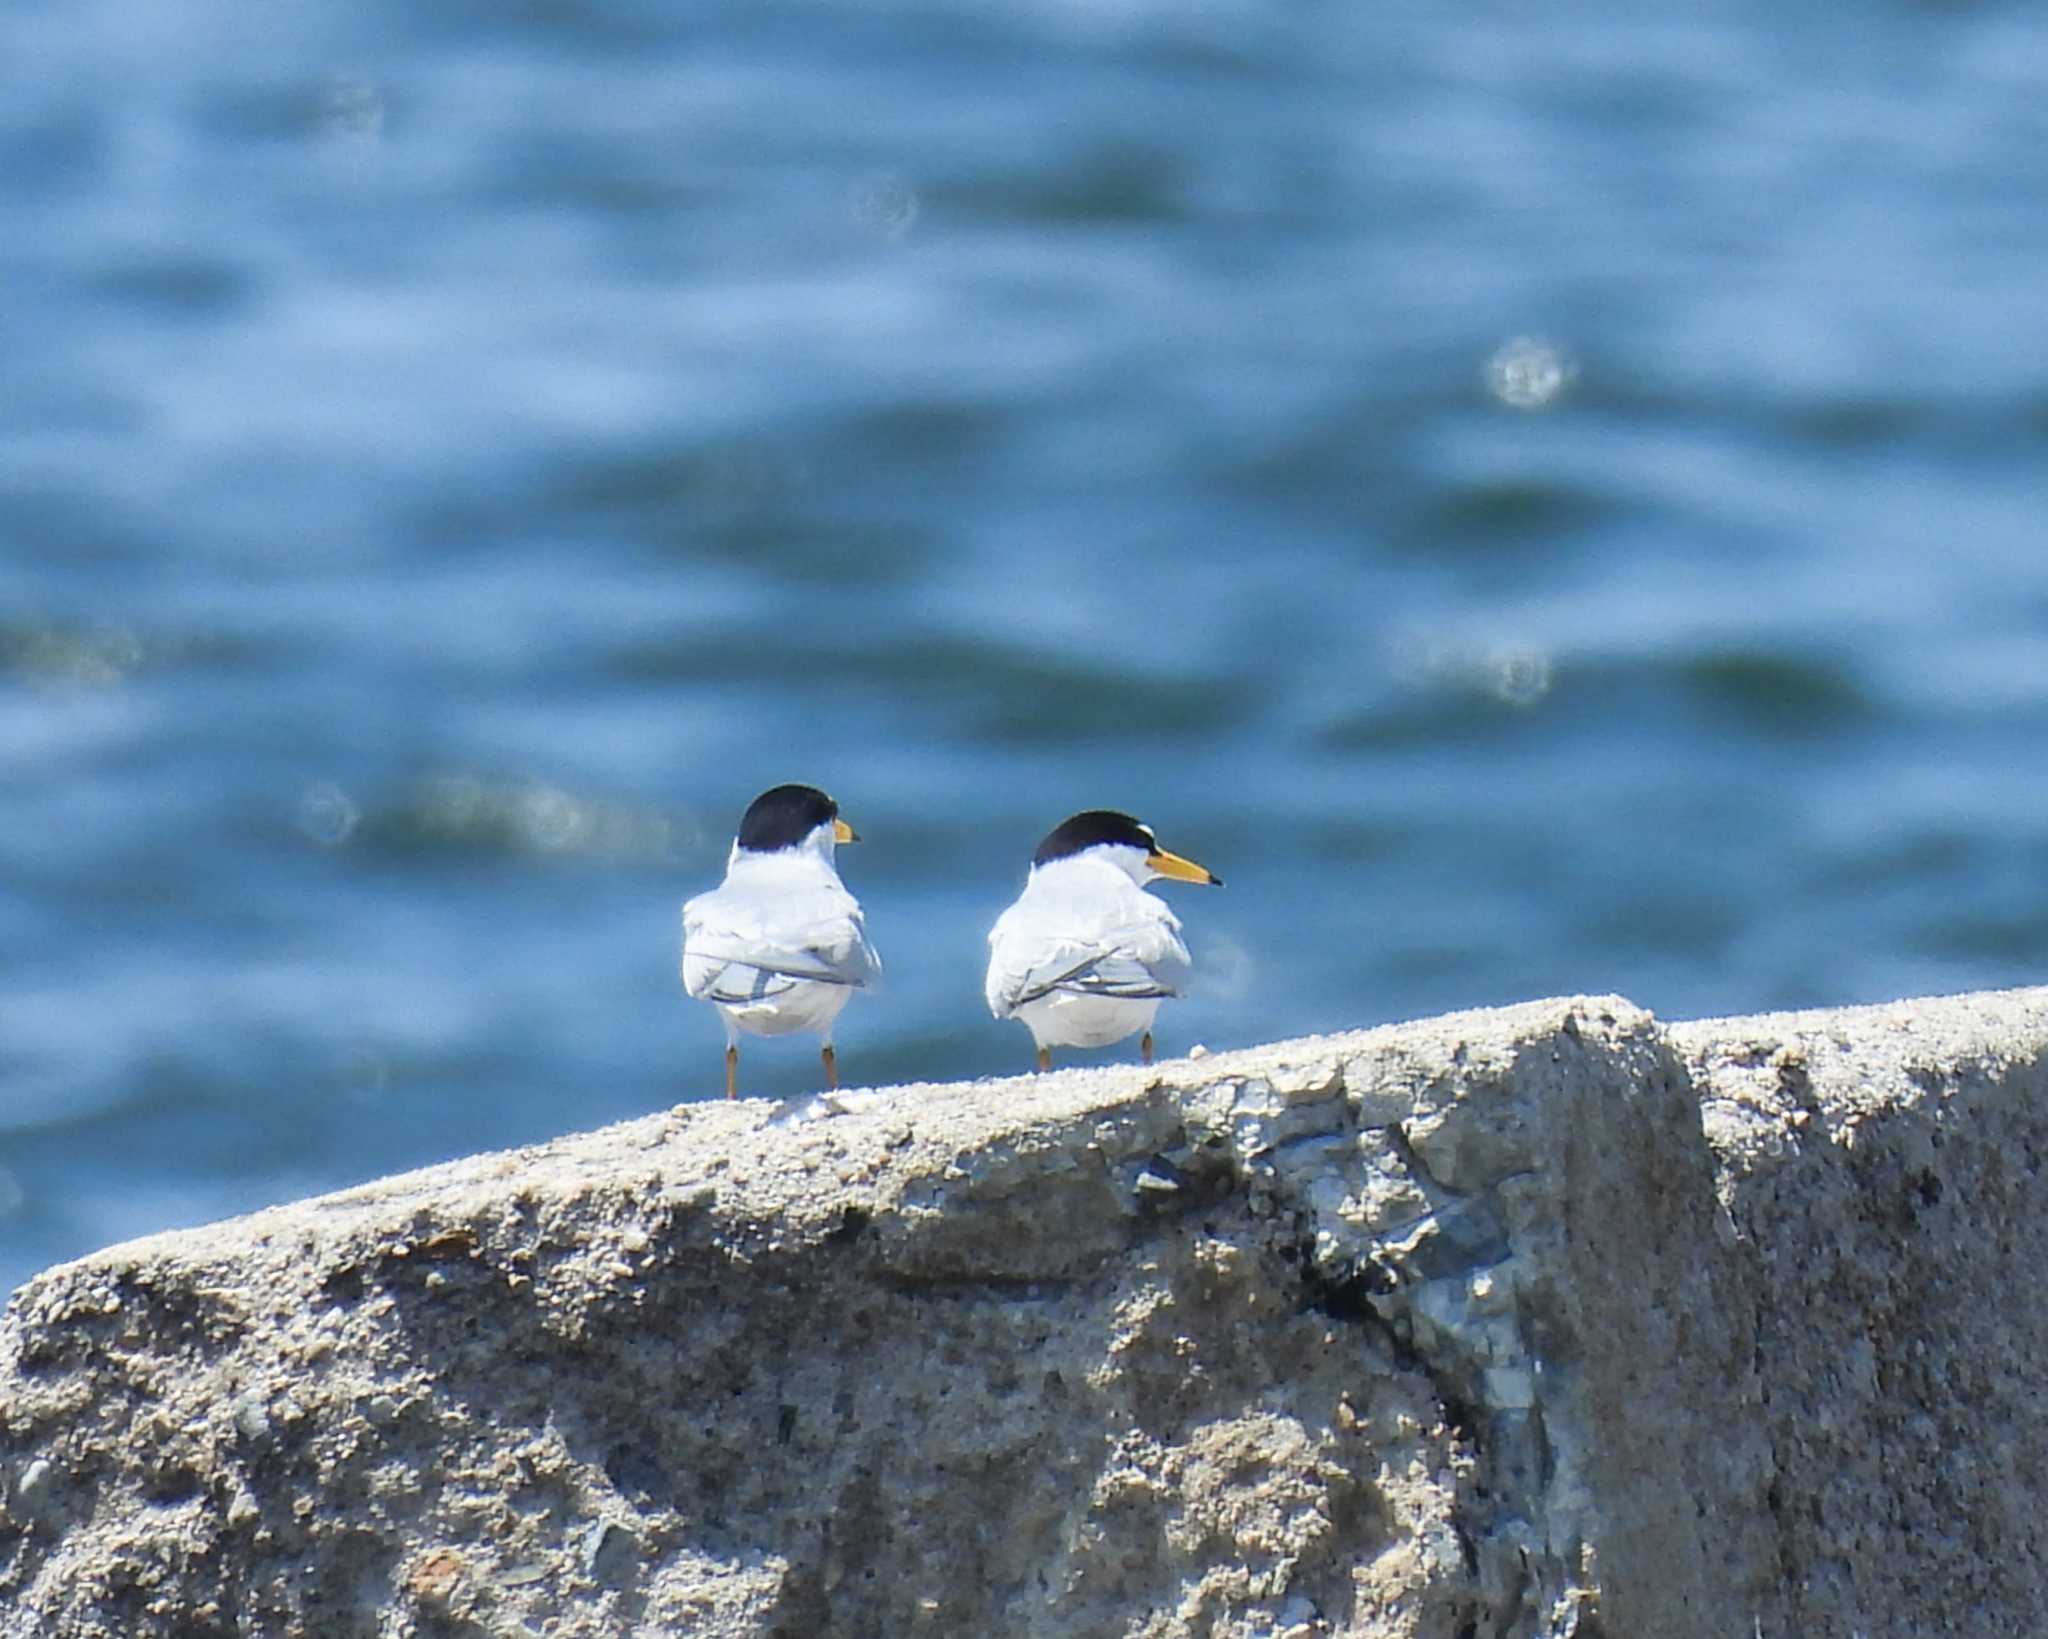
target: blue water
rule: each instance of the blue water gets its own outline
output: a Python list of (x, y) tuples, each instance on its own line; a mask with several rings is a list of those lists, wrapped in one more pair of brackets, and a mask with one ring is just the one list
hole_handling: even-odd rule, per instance
[[(0, 954), (0, 1286), (108, 1241), (716, 1094), (722, 1035), (675, 984), (677, 904), (714, 880), (746, 799), (785, 778), (828, 786), (867, 840), (841, 857), (889, 970), (838, 1035), (850, 1081), (993, 1075), (1028, 1065), (1029, 1038), (982, 1010), (982, 938), (1044, 830), (1076, 807), (1125, 806), (1230, 886), (1175, 889), (1202, 977), (1162, 1019), (1162, 1046), (1227, 1045), (1572, 990), (1617, 990), (1671, 1017), (2027, 982), (2048, 973), (2042, 759), (2048, 720), (2048, 13), (2015, 4), (1545, 6), (1042, 0), (596, 7), (21, 0), (0, 14)], [(751, 1048), (749, 1090), (782, 1097), (814, 1084), (807, 1043)]]

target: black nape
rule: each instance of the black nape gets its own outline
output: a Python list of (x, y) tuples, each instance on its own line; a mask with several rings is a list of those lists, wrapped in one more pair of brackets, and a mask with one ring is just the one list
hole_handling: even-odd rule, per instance
[(1131, 846), (1151, 854), (1157, 847), (1156, 839), (1151, 829), (1129, 815), (1114, 811), (1094, 810), (1078, 813), (1061, 823), (1041, 842), (1033, 858), (1034, 867), (1076, 854), (1088, 848), (1106, 843)]
[(838, 815), (838, 804), (822, 791), (806, 785), (784, 784), (762, 793), (748, 807), (736, 838), (741, 849), (764, 854), (794, 847), (819, 826), (830, 824)]

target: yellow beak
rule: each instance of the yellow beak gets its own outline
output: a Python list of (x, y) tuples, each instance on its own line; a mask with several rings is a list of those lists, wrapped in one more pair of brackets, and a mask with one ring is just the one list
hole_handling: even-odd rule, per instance
[(1147, 855), (1147, 863), (1152, 870), (1167, 878), (1199, 884), (1222, 886), (1222, 880), (1206, 868), (1190, 860), (1161, 849), (1156, 849)]
[(833, 822), (835, 842), (840, 843), (852, 843), (860, 840), (857, 832), (846, 822), (842, 819), (835, 817)]

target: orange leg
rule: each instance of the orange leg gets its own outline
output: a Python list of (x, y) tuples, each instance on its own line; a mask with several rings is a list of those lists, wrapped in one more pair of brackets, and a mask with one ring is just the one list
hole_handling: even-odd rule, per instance
[(821, 1047), (821, 1058), (826, 1078), (828, 1090), (836, 1090), (839, 1085), (836, 1067), (836, 1058), (834, 1048), (827, 1043)]
[(1041, 1073), (1050, 1071), (1052, 1064), (1050, 1049), (1042, 1046), (1037, 1050), (1036, 1068)]
[(736, 1045), (729, 1045), (726, 1051), (725, 1061), (726, 1071), (726, 1096), (729, 1101), (737, 1098), (737, 1074), (738, 1052)]

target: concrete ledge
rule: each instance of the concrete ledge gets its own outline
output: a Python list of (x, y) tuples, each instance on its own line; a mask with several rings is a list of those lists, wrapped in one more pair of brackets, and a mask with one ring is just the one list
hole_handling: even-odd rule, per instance
[(2048, 1618), (2042, 1524), (2048, 1213), (2038, 1203), (2048, 991), (1666, 1027), (1619, 998), (1550, 1001), (1157, 1066), (847, 1095), (838, 1106), (698, 1105), (522, 1152), (481, 1157), (191, 1232), (146, 1239), (46, 1272), (17, 1293), (0, 1328), (0, 1636), (740, 1635), (1725, 1636), (2028, 1632)]

